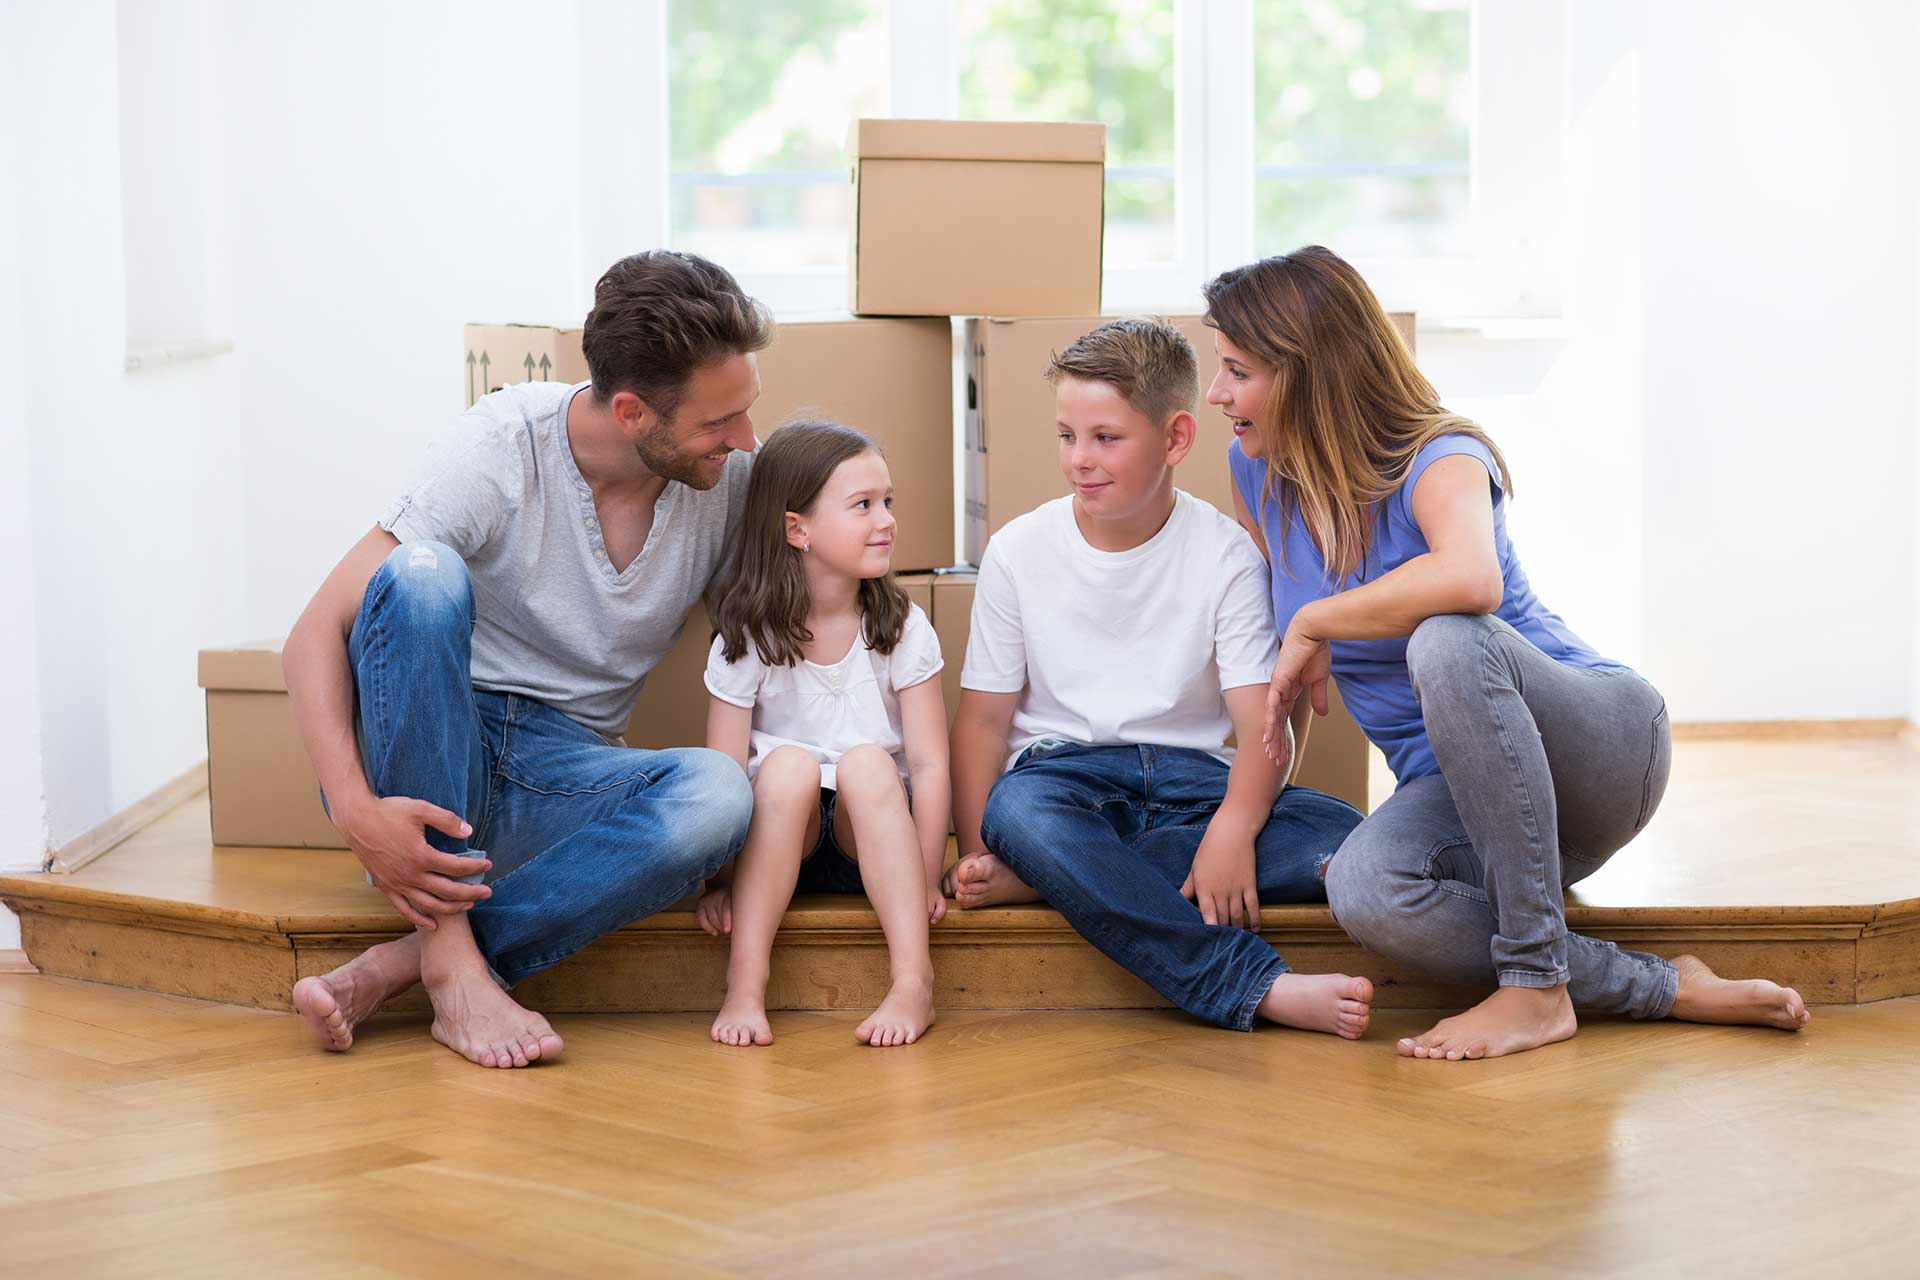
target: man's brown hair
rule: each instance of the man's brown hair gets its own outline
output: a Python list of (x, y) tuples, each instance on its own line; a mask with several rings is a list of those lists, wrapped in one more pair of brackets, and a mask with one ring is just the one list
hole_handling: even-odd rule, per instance
[(582, 344), (596, 399), (604, 403), (621, 390), (636, 394), (665, 422), (671, 422), (694, 372), (732, 356), (765, 349), (772, 337), (772, 319), (767, 307), (747, 295), (728, 271), (697, 255), (669, 250), (652, 250), (625, 257), (607, 270), (596, 284), (594, 305), (587, 318)]
[(1111, 385), (1127, 404), (1160, 427), (1175, 413), (1192, 410), (1198, 396), (1197, 360), (1191, 343), (1175, 328), (1157, 320), (1126, 317), (1105, 322), (1053, 356), (1044, 377), (1055, 386), (1064, 377)]

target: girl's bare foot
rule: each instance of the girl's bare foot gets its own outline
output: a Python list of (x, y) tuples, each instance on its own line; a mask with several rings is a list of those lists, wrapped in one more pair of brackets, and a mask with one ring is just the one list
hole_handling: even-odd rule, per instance
[(1023, 882), (1007, 865), (990, 852), (964, 857), (946, 872), (941, 889), (963, 909), (973, 909), (999, 905), (1040, 901), (1040, 895)]
[(711, 1037), (717, 1043), (735, 1046), (765, 1046), (773, 1043), (770, 1026), (764, 1005), (764, 995), (731, 988), (712, 1026)]
[(373, 947), (326, 975), (301, 979), (292, 991), (293, 1003), (322, 1049), (341, 1053), (352, 1046), (354, 1029), (390, 998), (419, 980), (420, 950), (417, 934)]
[(933, 981), (930, 975), (897, 979), (878, 1009), (856, 1028), (855, 1039), (874, 1047), (888, 1047), (914, 1043), (936, 1020), (933, 1005)]
[(1513, 1054), (1571, 1038), (1577, 1032), (1577, 1018), (1565, 984), (1549, 988), (1504, 986), (1468, 1012), (1442, 1020), (1423, 1035), (1401, 1039), (1396, 1047), (1401, 1056), (1449, 1061), (1474, 1060)]
[(1763, 979), (1731, 980), (1718, 977), (1705, 963), (1690, 955), (1681, 955), (1673, 960), (1679, 976), (1678, 990), (1669, 1017), (1681, 1020), (1719, 1024), (1768, 1026), (1795, 1032), (1809, 1024), (1811, 1016), (1798, 992)]
[(1256, 1009), (1258, 1015), (1281, 1025), (1338, 1035), (1349, 1040), (1360, 1039), (1370, 1022), (1373, 987), (1368, 979), (1340, 974), (1313, 975), (1285, 972), (1278, 976)]
[(434, 1039), (480, 1066), (502, 1068), (525, 1067), (535, 1061), (554, 1058), (562, 1051), (563, 1042), (543, 1017), (518, 1005), (493, 979), (482, 964), (446, 975), (428, 975), (427, 985), (434, 1012), (431, 1033)]

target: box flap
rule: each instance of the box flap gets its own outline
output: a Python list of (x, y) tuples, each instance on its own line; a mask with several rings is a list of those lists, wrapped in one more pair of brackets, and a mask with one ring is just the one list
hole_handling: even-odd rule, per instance
[(1004, 122), (862, 118), (851, 124), (848, 150), (856, 160), (901, 159), (1091, 163), (1105, 163), (1106, 126), (1100, 123)]
[(198, 665), (198, 685), (206, 689), (272, 692), (285, 692), (286, 688), (281, 668), (281, 652), (283, 637), (240, 645), (200, 650)]

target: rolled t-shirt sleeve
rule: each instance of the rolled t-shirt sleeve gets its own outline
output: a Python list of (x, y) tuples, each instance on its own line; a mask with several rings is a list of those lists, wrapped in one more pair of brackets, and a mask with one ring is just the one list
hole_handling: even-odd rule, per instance
[(497, 533), (522, 487), (524, 461), (489, 421), (469, 412), (438, 438), (408, 488), (383, 513), (377, 523), (401, 541), (438, 541), (465, 558), (476, 554)]
[(1504, 494), (1500, 468), (1486, 444), (1474, 436), (1462, 434), (1447, 434), (1432, 439), (1418, 451), (1402, 483), (1392, 498), (1399, 515), (1409, 523), (1414, 521), (1411, 505), (1415, 487), (1427, 468), (1442, 458), (1459, 455), (1471, 456), (1481, 461), (1489, 473), (1491, 502), (1497, 507)]
[(944, 663), (937, 635), (922, 609), (911, 603), (901, 638), (890, 656), (889, 675), (893, 689), (897, 691), (917, 685), (942, 671)]
[(733, 706), (750, 709), (756, 705), (758, 691), (765, 678), (766, 668), (750, 640), (745, 653), (736, 661), (729, 663), (723, 655), (724, 637), (716, 634), (711, 644), (704, 679), (705, 686), (711, 695)]
[(1000, 543), (989, 542), (979, 569), (970, 620), (970, 631), (961, 677), (962, 688), (991, 693), (1018, 693), (1025, 687), (1027, 674), (1025, 642), (1016, 587), (1000, 553)]
[(1267, 565), (1243, 530), (1221, 562), (1225, 580), (1215, 624), (1215, 658), (1222, 690), (1269, 682), (1278, 653), (1278, 644), (1267, 587)]

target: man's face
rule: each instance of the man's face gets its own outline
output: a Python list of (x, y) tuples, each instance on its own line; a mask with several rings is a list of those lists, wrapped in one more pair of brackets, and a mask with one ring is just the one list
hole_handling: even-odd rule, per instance
[(655, 474), (699, 490), (711, 490), (723, 474), (727, 455), (736, 450), (750, 452), (757, 446), (749, 411), (761, 391), (756, 361), (751, 353), (734, 355), (718, 363), (697, 369), (689, 380), (684, 397), (670, 420), (657, 420), (635, 440), (635, 451), (644, 465)]

